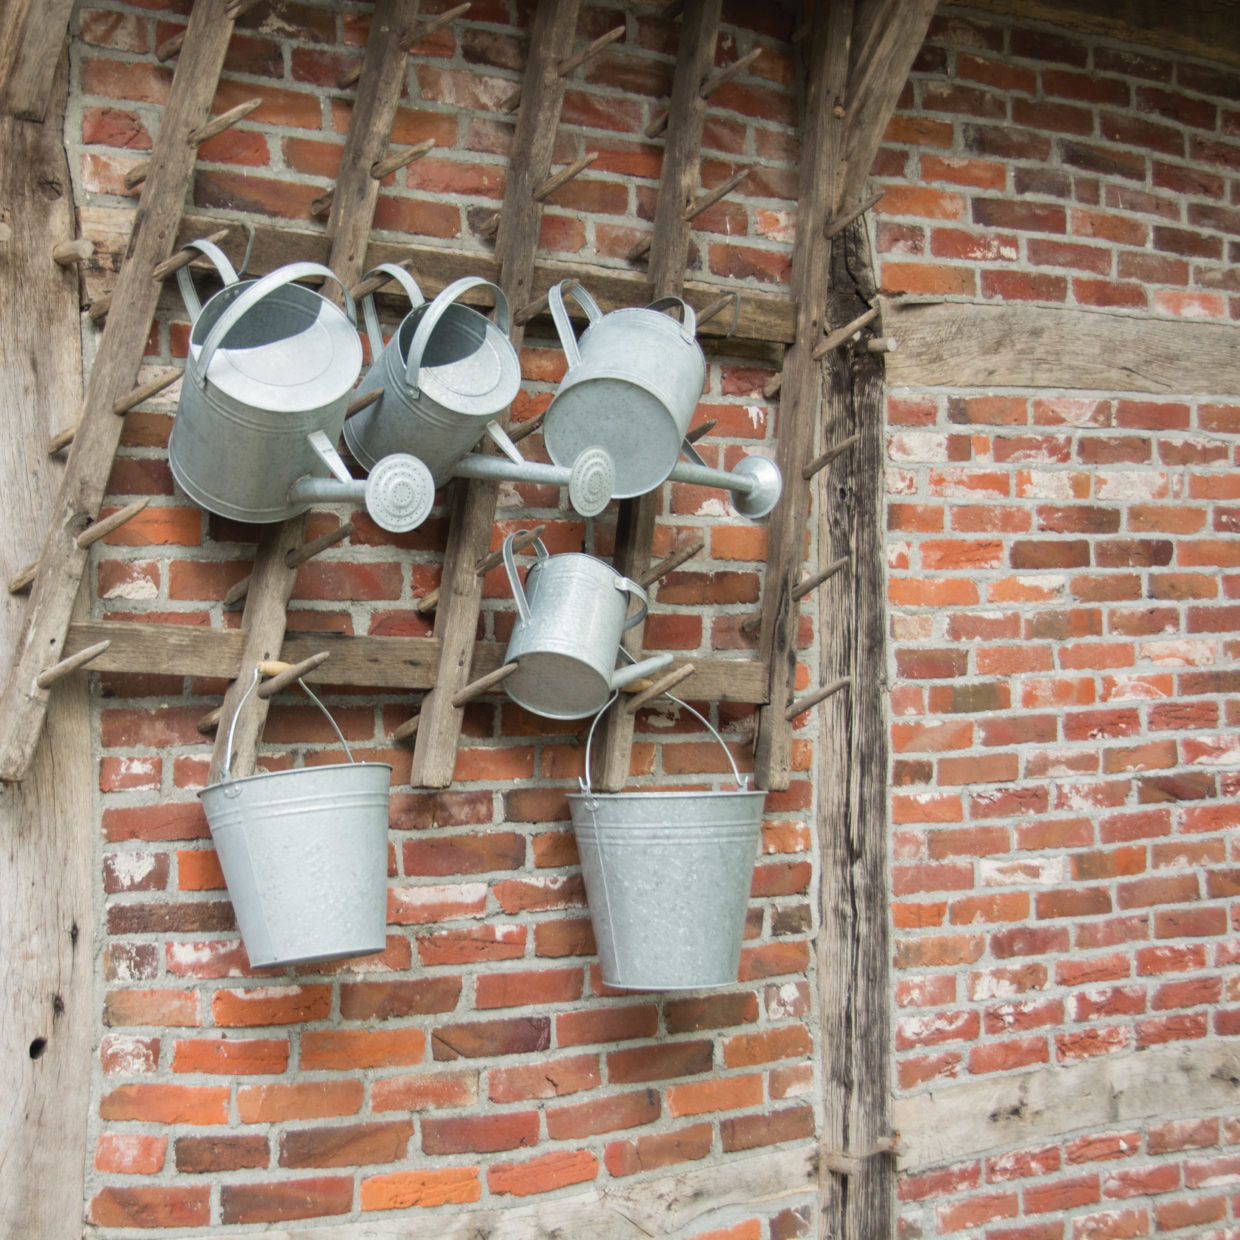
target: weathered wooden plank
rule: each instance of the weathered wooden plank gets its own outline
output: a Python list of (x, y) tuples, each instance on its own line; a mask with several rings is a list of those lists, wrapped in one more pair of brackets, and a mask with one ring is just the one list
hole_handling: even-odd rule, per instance
[(74, 0), (6, 0), (0, 7), (0, 114), (38, 123), (44, 120), (53, 91), (53, 82), (64, 45)]
[[(444, 787), (451, 783), (464, 709), (453, 701), (478, 669), (471, 667), (472, 645), (484, 585), (474, 566), (489, 547), (498, 495), (497, 483), (462, 479), (455, 482), (435, 630), (444, 645), (435, 687), (423, 702), (411, 773), (413, 786)], [(514, 311), (531, 300), (542, 205), (534, 192), (549, 174), (564, 90), (559, 64), (571, 53), (579, 6), (578, 0), (557, 0), (536, 7), (513, 146), (522, 156), (509, 164), (496, 247), (499, 283)], [(526, 327), (514, 322), (509, 336), (519, 350)]]
[(1066, 1066), (1053, 1066), (971, 1080), (894, 1101), (893, 1119), (901, 1134), (900, 1168), (915, 1169), (974, 1157), (992, 1151), (1031, 1147), (1044, 1140), (1061, 1141), (1076, 1132), (1098, 1131), (1150, 1119), (1171, 1120), (1181, 1116), (1235, 1115), (1240, 1104), (1240, 1048), (1233, 1043), (1200, 1043), (1155, 1046), (1134, 1054), (1108, 1055)]
[[(5, 963), (5, 1001), (0, 1007), (0, 1185), (0, 1235), (69, 1240), (80, 1238), (91, 1067), (90, 1047), (95, 1024), (92, 930), (93, 850), (84, 843), (83, 830), (91, 820), (93, 778), (86, 676), (74, 675), (59, 686), (47, 713), (45, 737), (24, 783), (0, 792), (0, 957)], [(48, 261), (51, 246), (72, 237), (74, 222), (71, 182), (62, 139), (68, 59), (54, 81), (44, 124), (0, 116), (0, 201), (8, 210), (13, 232), (0, 253), (0, 380), (5, 412), (4, 452), (0, 454), (0, 492), (4, 497), (3, 558), (10, 567), (38, 556), (64, 469), (44, 452), (46, 439), (81, 399), (81, 362), (76, 277)], [(12, 649), (22, 622), (23, 601), (0, 597), (0, 649)]]
[[(501, 1209), (473, 1210), (462, 1207), (428, 1211), (423, 1219), (404, 1214), (392, 1220), (370, 1218), (344, 1223), (263, 1231), (264, 1240), (481, 1240), (644, 1240), (731, 1223), (736, 1209), (794, 1199), (812, 1192), (817, 1152), (812, 1145), (801, 1145), (755, 1156), (730, 1158), (723, 1163), (666, 1177), (635, 1176), (609, 1183), (608, 1188), (560, 1197), (553, 1201)], [(192, 1236), (189, 1240), (243, 1240), (246, 1233), (213, 1231)]]
[(151, 274), (155, 264), (169, 256), (197, 151), (187, 142), (188, 133), (207, 119), (232, 27), (227, 0), (200, 0), (193, 8), (186, 34), (195, 54), (179, 60), (153, 151), (152, 166), (134, 217), (128, 253), (117, 281), (114, 313), (110, 314), (88, 382), (82, 414), (50, 520), (17, 649), (0, 704), (0, 779), (20, 780), (28, 771), (42, 728), (50, 690), (38, 689), (36, 678), (46, 665), (58, 661), (73, 604), (89, 552), (76, 545), (76, 534), (98, 514), (124, 421), (111, 412), (114, 402), (133, 389), (160, 289)]
[[(686, 0), (684, 10), (652, 236), (649, 269), (655, 297), (682, 295), (691, 231), (684, 209), (694, 195), (699, 182), (701, 137), (707, 109), (700, 87), (713, 66), (722, 0)], [(620, 503), (613, 560), (616, 569), (631, 580), (641, 577), (650, 566), (659, 495), (658, 490)], [(628, 777), (635, 716), (629, 711), (611, 710), (603, 718), (597, 748), (600, 755), (594, 780), (601, 791), (620, 791)], [(624, 634), (625, 649), (640, 658), (644, 625), (638, 624)]]
[[(99, 620), (71, 624), (64, 652), (71, 655), (106, 639), (110, 646), (91, 663), (92, 670), (217, 678), (232, 678), (241, 660), (246, 635), (241, 631), (178, 625)], [(398, 691), (425, 691), (434, 687), (442, 646), (439, 639), (329, 634), (286, 634), (275, 658), (294, 664), (323, 649), (330, 653), (329, 660), (306, 676), (307, 682)], [(684, 682), (683, 696), (700, 701), (764, 702), (767, 681), (761, 665), (755, 660), (696, 657), (672, 662), (672, 669), (693, 662), (694, 674)], [(506, 648), (502, 642), (473, 642), (469, 667), (480, 676), (501, 667)]]
[(1227, 395), (1240, 391), (1240, 325), (1140, 318), (1093, 311), (1004, 304), (883, 302), (883, 331), (895, 337), (899, 347), (887, 360), (888, 382), (894, 386), (1025, 387), (1189, 395)]

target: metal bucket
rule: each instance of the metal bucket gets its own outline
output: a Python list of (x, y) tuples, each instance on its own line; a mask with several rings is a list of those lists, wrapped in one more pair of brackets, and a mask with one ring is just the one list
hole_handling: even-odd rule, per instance
[[(583, 792), (568, 797), (604, 984), (615, 988), (654, 991), (700, 989), (736, 983), (748, 903), (760, 835), (765, 792), (749, 790), (724, 746), (738, 786), (734, 791), (594, 793), (589, 787), (590, 751), (596, 717), (588, 738)], [(702, 720), (723, 746), (716, 730), (694, 709), (672, 698)]]
[[(255, 967), (283, 966), (372, 954), (384, 950), (386, 940), (387, 838), (390, 765), (354, 761), (338, 729), (349, 763), (296, 769), (232, 779), (228, 775), (199, 792), (250, 962)], [(231, 763), (232, 729), (230, 725), (224, 763), (226, 773)], [(317, 697), (309, 695), (328, 714)]]
[(301, 476), (328, 476), (327, 468), (307, 440), (312, 431), (322, 431), (333, 445), (339, 436), (351, 391), (361, 370), (362, 354), (352, 299), (345, 290), (343, 311), (315, 290), (294, 282), (313, 275), (339, 282), (331, 270), (317, 263), (293, 263), (256, 280), (240, 281), (224, 254), (207, 241), (189, 243), (212, 259), (226, 285), (202, 306), (186, 266), (177, 271), (178, 281), (192, 324), (187, 367), (169, 446), (169, 461), (175, 480), (192, 500), (207, 511), (236, 520), (263, 523), (285, 520), (305, 510), (306, 505), (288, 502), (287, 489)]
[[(550, 557), (540, 539), (532, 541), (538, 560), (528, 571), (524, 587), (517, 573), (513, 549), (516, 530), (503, 543), (503, 559), (519, 612), (504, 660), (519, 667), (501, 683), (508, 696), (531, 712), (554, 719), (579, 719), (598, 711), (615, 690), (670, 663), (674, 656), (668, 651), (619, 669), (615, 668), (623, 632), (641, 621), (646, 613), (646, 591), (604, 562), (592, 556), (573, 552)], [(631, 600), (639, 604), (636, 614), (627, 615)]]
[[(543, 426), (544, 444), (556, 465), (570, 464), (583, 449), (596, 444), (608, 452), (616, 464), (615, 496), (627, 499), (648, 492), (665, 482), (677, 460), (683, 438), (703, 391), (707, 363), (695, 336), (696, 319), (692, 308), (678, 297), (663, 297), (645, 308), (625, 308), (603, 315), (593, 298), (579, 286), (566, 289), (563, 281), (549, 289), (549, 305), (569, 367), (547, 411)], [(578, 340), (562, 299), (570, 294), (586, 312), (589, 323)], [(682, 324), (659, 310), (676, 306), (682, 308)]]
[[(367, 274), (382, 272), (400, 281), (413, 306), (385, 347), (371, 293), (362, 303), (374, 363), (356, 393), (360, 396), (379, 388), (384, 396), (346, 422), (343, 439), (352, 454), (366, 469), (391, 452), (410, 453), (427, 463), (438, 487), (450, 478), (452, 465), (476, 444), (487, 423), (504, 411), (517, 396), (520, 384), (519, 360), (508, 338), (509, 318), (507, 299), (499, 287), (479, 277), (467, 277), (450, 284), (428, 305), (407, 270), (385, 263)], [(492, 290), (495, 301), (495, 321), (456, 300), (465, 292), (479, 286)]]

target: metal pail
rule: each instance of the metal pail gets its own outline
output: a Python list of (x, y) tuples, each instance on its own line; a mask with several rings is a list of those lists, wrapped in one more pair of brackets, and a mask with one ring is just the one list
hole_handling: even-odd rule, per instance
[[(672, 662), (672, 653), (663, 653), (619, 669), (615, 667), (623, 631), (640, 622), (646, 613), (646, 592), (603, 561), (585, 554), (572, 553), (549, 556), (540, 539), (532, 541), (538, 560), (529, 570), (523, 587), (517, 572), (512, 548), (516, 530), (503, 543), (503, 558), (519, 613), (504, 660), (517, 663), (519, 668), (502, 682), (508, 697), (534, 713), (554, 719), (579, 719), (598, 711), (614, 690)], [(627, 615), (631, 600), (639, 604), (633, 616)]]
[[(704, 388), (706, 361), (695, 335), (696, 321), (692, 308), (678, 297), (664, 297), (645, 308), (625, 308), (603, 315), (592, 297), (580, 286), (565, 289), (563, 281), (549, 290), (549, 305), (569, 367), (544, 417), (544, 444), (555, 465), (570, 464), (582, 450), (594, 444), (605, 449), (616, 463), (615, 496), (626, 499), (646, 493), (665, 482), (677, 460), (683, 439)], [(570, 294), (586, 312), (589, 324), (577, 340), (562, 298)], [(682, 308), (682, 324), (659, 311), (676, 305)]]
[[(508, 338), (509, 314), (507, 299), (499, 287), (479, 277), (467, 277), (450, 284), (428, 305), (408, 271), (387, 263), (368, 274), (383, 272), (400, 281), (413, 306), (385, 347), (371, 293), (362, 303), (374, 363), (357, 390), (359, 396), (380, 387), (384, 396), (347, 421), (343, 438), (352, 455), (367, 469), (390, 453), (410, 453), (427, 464), (438, 487), (449, 479), (452, 466), (476, 444), (487, 423), (503, 412), (517, 396), (520, 384), (520, 362)], [(495, 299), (495, 321), (456, 300), (466, 291), (479, 287), (490, 289)]]
[(352, 299), (345, 290), (343, 310), (315, 290), (294, 282), (315, 275), (340, 283), (330, 269), (316, 263), (293, 263), (256, 280), (239, 281), (227, 258), (208, 241), (190, 243), (212, 258), (226, 284), (202, 306), (186, 267), (178, 271), (178, 281), (193, 324), (179, 406), (169, 445), (169, 461), (175, 480), (194, 502), (213, 514), (258, 524), (285, 520), (305, 510), (306, 505), (288, 503), (286, 492), (302, 476), (328, 477), (328, 469), (307, 442), (310, 433), (321, 430), (333, 444), (338, 439), (352, 389), (361, 370), (362, 353)]
[[(347, 763), (294, 769), (234, 779), (227, 776), (199, 792), (250, 963), (256, 967), (283, 966), (372, 954), (383, 951), (386, 943), (387, 836), (390, 765), (353, 761)], [(230, 727), (224, 770), (230, 765), (232, 736)]]
[(749, 790), (732, 763), (738, 786), (734, 791), (595, 793), (589, 787), (590, 747), (588, 742), (583, 792), (568, 797), (604, 984), (615, 988), (654, 991), (700, 989), (736, 983), (754, 866), (759, 844), (765, 792)]

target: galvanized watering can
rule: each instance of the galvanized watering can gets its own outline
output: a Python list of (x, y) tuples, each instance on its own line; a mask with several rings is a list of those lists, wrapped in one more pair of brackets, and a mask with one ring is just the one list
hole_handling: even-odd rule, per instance
[(671, 697), (701, 720), (723, 747), (737, 784), (736, 790), (597, 793), (589, 784), (592, 739), (601, 711), (590, 726), (582, 791), (568, 797), (604, 984), (615, 988), (660, 991), (726, 986), (736, 983), (754, 865), (759, 843), (765, 792), (750, 790), (718, 733), (695, 709)]
[[(620, 669), (615, 667), (623, 631), (642, 620), (646, 612), (646, 592), (598, 558), (577, 552), (550, 557), (540, 539), (533, 542), (538, 558), (529, 570), (523, 587), (516, 569), (513, 550), (514, 531), (503, 543), (503, 558), (519, 613), (507, 650), (505, 662), (516, 662), (519, 668), (502, 682), (509, 697), (533, 713), (555, 719), (578, 719), (598, 711), (615, 690), (670, 663), (674, 657), (667, 651)], [(636, 601), (639, 609), (629, 617), (629, 603)]]
[(289, 488), (302, 476), (324, 478), (331, 472), (309, 437), (319, 431), (333, 445), (340, 434), (351, 391), (361, 370), (362, 352), (354, 307), (346, 289), (343, 310), (315, 290), (295, 282), (314, 275), (340, 283), (328, 267), (308, 262), (290, 264), (256, 280), (240, 280), (225, 255), (209, 241), (189, 243), (211, 259), (226, 284), (202, 306), (187, 266), (177, 271), (178, 281), (192, 324), (187, 367), (169, 447), (170, 466), (177, 483), (200, 506), (218, 515), (248, 522), (271, 523), (300, 514), (309, 504), (289, 499)]
[[(476, 444), (486, 426), (509, 406), (520, 390), (520, 368), (516, 353), (508, 338), (509, 312), (506, 297), (498, 286), (476, 276), (453, 281), (428, 305), (410, 273), (393, 264), (382, 264), (367, 274), (384, 273), (398, 280), (413, 306), (385, 347), (371, 293), (362, 302), (374, 362), (357, 392), (359, 396), (380, 388), (383, 397), (349, 419), (344, 430), (344, 441), (356, 460), (368, 469), (389, 452), (411, 453), (427, 464), (438, 487), (450, 478), (453, 465)], [(479, 287), (490, 290), (495, 300), (495, 321), (457, 300), (464, 292)]]
[[(291, 769), (234, 779), (230, 774), (233, 735), (240, 703), (227, 735), (222, 779), (199, 792), (250, 962), (256, 967), (282, 966), (371, 954), (384, 950), (386, 944), (388, 803), (391, 766), (383, 763), (355, 762), (339, 729), (319, 699), (299, 680), (300, 685), (329, 719), (349, 759), (347, 763)], [(242, 702), (252, 692), (260, 677), (257, 669)]]
[[(616, 464), (615, 495), (622, 499), (644, 494), (665, 482), (675, 465), (693, 413), (702, 394), (706, 371), (705, 357), (696, 339), (696, 319), (692, 308), (678, 297), (664, 297), (645, 308), (625, 308), (603, 315), (594, 299), (581, 286), (566, 288), (564, 281), (549, 289), (549, 306), (569, 367), (545, 416), (543, 432), (546, 449), (556, 465), (570, 464), (583, 449), (596, 444), (607, 451)], [(563, 301), (566, 294), (574, 297), (590, 322), (578, 340)], [(683, 320), (679, 323), (660, 310), (680, 306)]]

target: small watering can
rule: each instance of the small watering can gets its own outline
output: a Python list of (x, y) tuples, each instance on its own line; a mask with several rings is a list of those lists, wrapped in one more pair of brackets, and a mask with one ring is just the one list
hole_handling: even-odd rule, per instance
[[(519, 613), (505, 656), (505, 663), (517, 662), (519, 668), (502, 682), (509, 697), (533, 713), (555, 719), (577, 719), (599, 711), (614, 691), (669, 664), (674, 656), (667, 651), (618, 670), (615, 666), (623, 631), (640, 622), (646, 612), (646, 595), (642, 588), (593, 556), (574, 552), (550, 557), (540, 539), (533, 542), (538, 559), (529, 570), (523, 588), (515, 566), (513, 549), (514, 531), (503, 543), (503, 558)], [(627, 615), (632, 600), (640, 604), (635, 614)]]
[[(520, 368), (516, 353), (508, 338), (509, 314), (507, 299), (499, 287), (476, 276), (453, 281), (428, 305), (413, 278), (400, 266), (384, 263), (367, 274), (384, 273), (398, 280), (413, 306), (385, 347), (371, 293), (362, 303), (374, 363), (358, 389), (358, 397), (379, 388), (383, 397), (352, 417), (344, 427), (344, 440), (351, 454), (367, 469), (390, 452), (411, 453), (427, 464), (438, 487), (449, 479), (452, 467), (479, 439), (487, 425), (512, 403), (520, 388)], [(495, 321), (457, 300), (465, 291), (480, 287), (491, 290), (495, 301)]]
[(334, 445), (341, 431), (351, 391), (361, 369), (362, 354), (353, 302), (345, 290), (343, 311), (317, 291), (295, 282), (314, 275), (340, 283), (328, 267), (308, 262), (290, 264), (256, 280), (240, 280), (228, 259), (214, 244), (202, 239), (188, 244), (210, 257), (225, 285), (202, 305), (187, 266), (176, 273), (192, 326), (187, 367), (169, 447), (169, 463), (176, 482), (199, 506), (218, 515), (247, 522), (272, 523), (300, 514), (308, 505), (289, 499), (288, 490), (300, 477), (326, 477), (329, 469), (309, 438), (319, 431)]
[[(703, 391), (707, 363), (696, 337), (696, 319), (692, 308), (679, 297), (664, 297), (645, 308), (625, 308), (603, 315), (593, 297), (579, 286), (566, 288), (564, 281), (549, 289), (549, 306), (569, 367), (544, 417), (544, 444), (555, 465), (570, 464), (582, 450), (594, 444), (606, 450), (616, 464), (615, 496), (627, 499), (648, 492), (666, 481), (677, 460), (687, 428)], [(570, 294), (586, 313), (589, 323), (578, 340), (563, 301)], [(678, 306), (683, 310), (680, 324), (660, 310)]]

